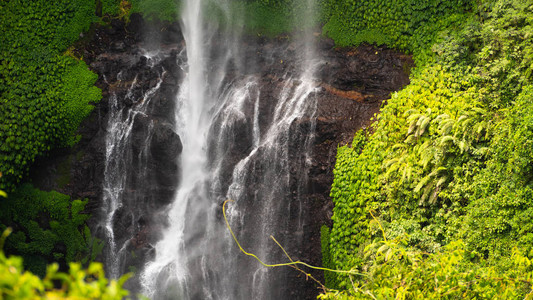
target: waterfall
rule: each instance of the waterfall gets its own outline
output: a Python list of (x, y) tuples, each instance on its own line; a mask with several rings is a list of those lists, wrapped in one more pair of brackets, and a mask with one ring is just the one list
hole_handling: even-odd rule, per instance
[[(232, 1), (184, 0), (182, 11), (182, 31), (186, 47), (179, 65), (185, 72), (185, 77), (178, 82), (179, 89), (175, 97), (175, 112), (169, 123), (184, 147), (178, 157), (179, 173), (175, 180), (176, 189), (171, 202), (161, 211), (164, 217), (155, 228), (162, 228), (153, 247), (154, 253), (137, 275), (141, 287), (140, 292), (153, 299), (298, 299), (287, 286), (287, 282), (303, 279), (292, 269), (268, 269), (241, 253), (226, 228), (222, 214), (222, 203), (227, 199), (233, 200), (227, 211), (228, 219), (243, 247), (268, 262), (287, 262), (284, 252), (269, 238), (272, 234), (296, 260), (302, 255), (298, 250), (304, 240), (306, 222), (310, 221), (304, 210), (310, 200), (305, 197), (308, 181), (307, 175), (311, 162), (318, 88), (314, 76), (320, 63), (313, 50), (314, 41), (311, 26), (304, 26), (299, 38), (282, 42), (277, 47), (263, 48), (259, 42), (242, 40), (242, 19), (233, 11)], [(146, 109), (153, 93), (159, 88), (166, 71), (161, 70), (159, 83), (137, 100), (138, 104), (121, 108), (113, 95), (107, 138), (106, 174), (104, 188), (105, 217), (103, 222), (108, 243), (106, 250), (106, 266), (114, 278), (127, 270), (123, 260), (131, 236), (116, 238), (115, 233), (116, 213), (133, 201), (147, 201), (124, 193), (129, 177), (134, 176), (139, 183), (146, 174), (128, 169), (132, 162), (150, 164), (149, 148), (132, 153), (128, 146), (136, 115), (151, 114)], [(145, 144), (149, 145), (157, 123), (145, 122)], [(303, 15), (311, 16), (314, 10), (312, 0), (307, 0)], [(218, 23), (205, 16), (214, 10), (224, 19)], [(140, 216), (132, 216), (131, 220), (138, 220)]]

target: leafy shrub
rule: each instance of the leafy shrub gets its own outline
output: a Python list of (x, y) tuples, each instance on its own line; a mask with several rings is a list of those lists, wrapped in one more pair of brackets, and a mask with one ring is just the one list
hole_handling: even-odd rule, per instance
[(132, 13), (140, 13), (148, 20), (153, 20), (155, 19), (163, 21), (174, 21), (178, 20), (179, 13), (181, 5), (181, 1), (171, 0), (132, 0)]
[[(332, 269), (335, 268), (331, 255), (329, 243), (330, 239), (330, 230), (327, 226), (323, 225), (321, 227), (321, 241), (322, 257), (323, 267)], [(324, 275), (325, 279), (325, 285), (330, 286), (336, 286), (336, 274), (332, 272), (325, 271)]]
[[(374, 134), (368, 137), (363, 131), (357, 134), (351, 147), (344, 146), (338, 149), (336, 166), (334, 171), (335, 179), (330, 193), (335, 202), (331, 244), (337, 267), (349, 269), (355, 262), (359, 247), (372, 235), (371, 223), (367, 220), (370, 209), (382, 209), (383, 218), (394, 228), (395, 224), (406, 218), (422, 224), (437, 213), (440, 207), (452, 204), (439, 201), (438, 192), (453, 180), (454, 173), (453, 164), (461, 162), (467, 153), (466, 146), (474, 143), (469, 138), (476, 139), (465, 132), (471, 129), (465, 127), (466, 122), (475, 106), (477, 94), (465, 83), (461, 84), (454, 76), (437, 67), (427, 68), (402, 91), (394, 94), (383, 109), (373, 127)], [(478, 148), (474, 146), (467, 150), (473, 152)], [(438, 237), (430, 232), (422, 234)], [(343, 287), (349, 282), (344, 281)]]
[[(3, 251), (0, 249), (0, 290), (0, 298), (5, 299), (109, 299), (122, 299), (128, 295), (128, 291), (122, 288), (123, 284), (130, 276), (126, 275), (117, 280), (108, 281), (105, 276), (102, 265), (98, 263), (91, 263), (87, 269), (82, 269), (80, 264), (76, 263), (70, 264), (68, 273), (58, 272), (59, 268), (58, 264), (53, 264), (46, 267), (46, 275), (42, 279), (28, 271), (24, 271), (22, 258), (15, 256), (6, 257)], [(5, 233), (0, 242), (0, 248), (6, 235)]]
[(15, 0), (0, 2), (2, 14), (0, 21), (0, 30), (3, 35), (3, 41), (0, 45), (0, 55), (3, 59), (0, 64), (0, 171), (4, 176), (0, 181), (0, 188), (9, 192), (19, 183), (36, 157), (55, 147), (70, 146), (76, 141), (75, 132), (81, 121), (93, 109), (90, 104), (100, 100), (101, 92), (92, 86), (98, 77), (88, 70), (84, 62), (62, 54), (95, 19), (94, 13), (95, 7), (94, 1), (28, 1)]
[(373, 0), (357, 1), (343, 1), (325, 0), (323, 5), (324, 9), (324, 19), (326, 23), (322, 30), (333, 39), (338, 46), (348, 46), (357, 45), (363, 42), (389, 45), (402, 50), (422, 55), (433, 43), (438, 37), (438, 33), (467, 18), (468, 11), (471, 9), (473, 1), (467, 0), (455, 0), (451, 1), (441, 0), (420, 1), (412, 0), (397, 0), (377, 1)]
[(515, 99), (514, 104), (504, 115), (505, 119), (495, 125), (493, 138), (490, 147), (492, 154), (490, 159), (486, 163), (486, 167), (478, 172), (472, 179), (472, 198), (462, 220), (466, 225), (461, 235), (472, 248), (481, 253), (498, 257), (507, 255), (514, 245), (518, 245), (527, 250), (530, 256), (533, 254), (533, 225), (531, 217), (533, 213), (531, 202), (533, 198), (533, 172), (532, 168), (533, 158), (533, 116), (531, 112), (533, 108), (533, 86), (526, 86), (520, 95)]
[(54, 192), (45, 192), (35, 189), (30, 184), (24, 184), (10, 194), (8, 198), (0, 201), (0, 231), (5, 230), (7, 226), (15, 227), (15, 232), (6, 240), (6, 251), (25, 257), (26, 268), (43, 277), (46, 272), (45, 268), (48, 263), (53, 261), (72, 262), (76, 261), (84, 263), (93, 259), (97, 249), (90, 248), (100, 246), (92, 240), (89, 230), (85, 223), (89, 216), (82, 212), (88, 200), (71, 200), (69, 196)]
[(451, 242), (440, 251), (433, 253), (427, 253), (407, 247), (407, 239), (399, 238), (391, 241), (383, 240), (374, 242), (365, 249), (365, 256), (369, 259), (365, 275), (351, 281), (351, 285), (344, 291), (331, 291), (318, 297), (321, 299), (533, 299), (533, 292), (531, 288), (533, 283), (533, 274), (532, 261), (516, 248), (511, 253), (511, 266), (504, 274), (494, 266), (484, 266), (484, 259), (480, 258), (476, 263), (472, 263), (472, 257), (477, 256), (465, 250), (465, 244), (460, 240)]
[(115, 16), (119, 14), (120, 12), (120, 4), (121, 0), (100, 0), (101, 6), (101, 10), (102, 16)]

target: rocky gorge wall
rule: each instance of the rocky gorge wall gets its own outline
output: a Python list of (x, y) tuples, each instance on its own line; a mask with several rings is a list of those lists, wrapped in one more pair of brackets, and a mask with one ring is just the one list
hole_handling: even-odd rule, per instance
[[(165, 223), (163, 210), (172, 200), (179, 171), (180, 138), (170, 128), (178, 85), (184, 74), (178, 63), (184, 56), (184, 41), (178, 24), (147, 24), (139, 15), (132, 15), (130, 23), (113, 20), (109, 26), (96, 25), (89, 34), (85, 42), (78, 45), (76, 52), (100, 76), (97, 85), (103, 92), (103, 99), (80, 128), (81, 141), (73, 148), (56, 151), (38, 161), (32, 169), (31, 178), (35, 185), (44, 190), (57, 190), (76, 198), (88, 198), (87, 213), (91, 214), (90, 226), (94, 234), (103, 239), (101, 228), (103, 189), (106, 153), (106, 138), (112, 98), (120, 99), (122, 107), (137, 105), (127, 99), (142, 98), (143, 93), (154, 87), (162, 73), (161, 86), (152, 97), (148, 108), (150, 115), (140, 115), (132, 130), (132, 160), (147, 146), (154, 159), (149, 164), (143, 180), (131, 180), (126, 183), (125, 199), (141, 200), (141, 205), (123, 206), (117, 213), (114, 224), (118, 230), (117, 239), (123, 243), (129, 240), (126, 252), (131, 254), (122, 263), (122, 271), (137, 271), (153, 254), (153, 247)], [(372, 117), (391, 93), (409, 84), (408, 71), (413, 63), (410, 57), (386, 48), (364, 45), (357, 48), (336, 49), (331, 40), (319, 39), (317, 53), (325, 62), (318, 71), (317, 111), (313, 120), (302, 120), (292, 125), (306, 128), (314, 121), (315, 130), (309, 174), (307, 174), (304, 195), (304, 218), (311, 220), (304, 228), (301, 238), (305, 242), (303, 247), (296, 248), (286, 245), (292, 257), (315, 265), (321, 265), (320, 228), (323, 224), (330, 225), (333, 205), (329, 196), (337, 146), (350, 142), (356, 130), (368, 126)], [(244, 53), (243, 62), (249, 64), (247, 69), (250, 74), (261, 74), (261, 105), (269, 106), (268, 98), (284, 85), (283, 78), (276, 75), (291, 69), (291, 60), (275, 49), (291, 51), (292, 45), (288, 37), (268, 38), (253, 36), (243, 42)], [(295, 299), (312, 299), (318, 292), (315, 284), (302, 278), (300, 273), (292, 270), (285, 288), (293, 292)], [(235, 133), (234, 144), (229, 150), (234, 154), (225, 163), (229, 165), (235, 164), (248, 144), (249, 132), (244, 131)], [(163, 53), (161, 61), (150, 59), (147, 54), (154, 45)], [(156, 127), (148, 145), (145, 132), (148, 122)], [(290, 153), (289, 164), (299, 164), (298, 153)], [(291, 185), (291, 192), (295, 194), (298, 184), (295, 180)], [(312, 275), (323, 282), (323, 275), (317, 272)], [(135, 278), (128, 286), (136, 287)], [(273, 111), (265, 106), (264, 111)], [(286, 231), (287, 236), (294, 234)], [(268, 113), (263, 118), (268, 119)]]

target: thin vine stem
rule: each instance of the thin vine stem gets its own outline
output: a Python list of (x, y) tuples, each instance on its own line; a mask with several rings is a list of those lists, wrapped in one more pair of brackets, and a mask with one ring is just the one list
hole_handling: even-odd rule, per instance
[[(235, 235), (227, 219), (226, 210), (226, 203), (235, 201), (229, 199), (223, 202), (223, 214), (226, 225), (234, 240), (241, 252), (248, 256), (255, 258), (260, 264), (266, 267), (276, 267), (289, 266), (302, 265), (312, 269), (332, 272), (337, 273), (356, 275), (363, 276), (368, 276), (365, 274), (359, 273), (352, 270), (347, 271), (345, 270), (338, 270), (321, 267), (313, 266), (301, 261), (294, 261), (288, 257), (292, 261), (287, 263), (268, 264), (264, 262), (258, 257), (255, 254), (247, 252), (241, 245)], [(288, 255), (284, 248), (276, 241), (274, 237), (270, 236), (274, 240), (287, 256)]]

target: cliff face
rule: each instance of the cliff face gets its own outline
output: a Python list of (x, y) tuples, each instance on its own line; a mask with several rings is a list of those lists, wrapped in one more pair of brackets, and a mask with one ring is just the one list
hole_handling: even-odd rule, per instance
[[(119, 266), (122, 271), (137, 270), (153, 255), (153, 246), (165, 224), (164, 211), (174, 195), (179, 174), (179, 157), (182, 147), (180, 138), (172, 129), (175, 100), (184, 71), (178, 65), (184, 58), (184, 41), (178, 24), (146, 24), (139, 16), (133, 15), (128, 26), (116, 20), (109, 26), (96, 26), (89, 35), (90, 39), (78, 47), (78, 53), (99, 76), (97, 86), (102, 89), (104, 98), (80, 128), (81, 141), (73, 148), (58, 150), (39, 160), (32, 169), (31, 179), (37, 187), (46, 190), (54, 189), (77, 198), (89, 198), (88, 213), (92, 214), (90, 226), (96, 235), (103, 238), (102, 228), (106, 148), (106, 137), (109, 133), (108, 124), (112, 109), (135, 107), (147, 92), (158, 86), (148, 105), (147, 114), (138, 114), (132, 128), (130, 153), (133, 166), (139, 165), (140, 152), (147, 151), (152, 155), (144, 170), (132, 169), (134, 173), (145, 172), (142, 180), (126, 179), (124, 197), (136, 205), (125, 205), (117, 211), (113, 224), (117, 243), (125, 245), (128, 255), (121, 261)], [(296, 171), (302, 162), (297, 153), (289, 152), (289, 166), (292, 171), (289, 194), (304, 200), (302, 218), (307, 220), (300, 238), (304, 241), (303, 247), (286, 247), (293, 258), (321, 266), (320, 225), (329, 225), (333, 206), (329, 196), (337, 145), (349, 143), (357, 130), (370, 124), (370, 119), (392, 92), (400, 89), (409, 82), (407, 71), (413, 64), (411, 58), (389, 49), (364, 45), (354, 49), (335, 49), (331, 40), (319, 40), (318, 54), (324, 61), (317, 74), (317, 110), (313, 119), (302, 119), (291, 126), (303, 129), (290, 138), (295, 141), (307, 134), (314, 134), (308, 173), (301, 177)], [(251, 37), (242, 44), (247, 74), (229, 74), (227, 82), (251, 74), (260, 75), (261, 104), (262, 118), (267, 120), (274, 107), (269, 98), (285, 85), (283, 74), (291, 71), (294, 54), (285, 56), (295, 49), (288, 39), (272, 39)], [(232, 168), (247, 151), (250, 143), (250, 133), (244, 126), (234, 132), (234, 144), (227, 149), (232, 153), (224, 163), (229, 181)], [(315, 284), (300, 277), (300, 273), (290, 269), (285, 287), (297, 299), (312, 299), (318, 292)], [(147, 54), (154, 46), (160, 50), (160, 59), (149, 58)], [(303, 192), (297, 191), (302, 185), (299, 178), (305, 180)], [(321, 272), (315, 272), (314, 276), (323, 282)], [(128, 285), (135, 290), (135, 279)], [(152, 134), (147, 132), (148, 126), (153, 126)], [(252, 113), (253, 107), (244, 108)], [(291, 222), (292, 215), (285, 216)], [(291, 232), (280, 233), (290, 236)], [(249, 180), (253, 186), (253, 176)]]

